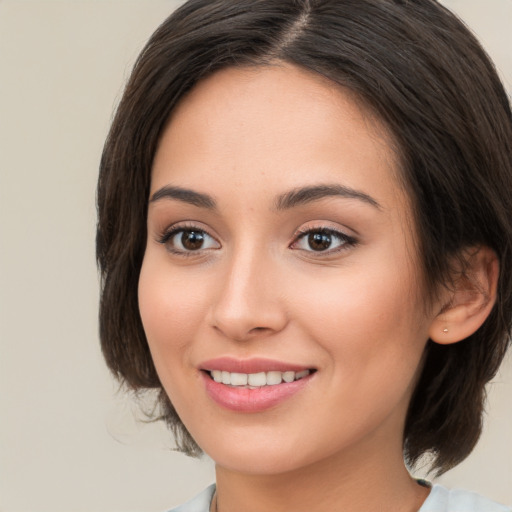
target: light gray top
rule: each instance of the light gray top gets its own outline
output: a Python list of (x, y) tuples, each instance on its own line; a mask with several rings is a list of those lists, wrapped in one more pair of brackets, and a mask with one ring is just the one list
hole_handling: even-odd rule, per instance
[[(475, 493), (462, 490), (449, 490), (439, 485), (434, 485), (428, 497), (421, 508), (418, 512), (512, 512), (512, 508), (496, 503)], [(209, 512), (210, 505), (215, 489), (215, 485), (213, 484), (190, 501), (180, 506), (169, 511), (170, 512)]]
[(439, 485), (434, 485), (427, 499), (418, 512), (512, 512), (512, 508), (499, 504), (473, 492), (455, 489), (449, 490)]

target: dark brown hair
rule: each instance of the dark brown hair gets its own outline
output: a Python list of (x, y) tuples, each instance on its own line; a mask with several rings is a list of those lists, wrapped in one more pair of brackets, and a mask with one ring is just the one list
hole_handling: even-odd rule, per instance
[(100, 335), (104, 356), (114, 374), (133, 389), (159, 388), (164, 418), (174, 432), (179, 448), (190, 454), (201, 453), (164, 394), (152, 361), (138, 310), (137, 286), (146, 243), (146, 216), (153, 158), (163, 129), (177, 103), (201, 79), (229, 66), (262, 65), (279, 60), (310, 70), (354, 91), (385, 122), (398, 144), (403, 164), (402, 178), (411, 198), (423, 272), (430, 292), (450, 280), (449, 262), (466, 248), (483, 244), (494, 249), (501, 264), (497, 303), (481, 329), (462, 342), (444, 346), (428, 341), (424, 367), (409, 407), (404, 436), (404, 455), (411, 466), (426, 452), (433, 454), (433, 466), (440, 474), (466, 458), (480, 436), (486, 383), (495, 375), (508, 346), (512, 314), (512, 117), (509, 101), (490, 59), (462, 22), (434, 0), (191, 0), (178, 9), (157, 29), (138, 58), (118, 108), (102, 156), (98, 188), (97, 257), (101, 271)]

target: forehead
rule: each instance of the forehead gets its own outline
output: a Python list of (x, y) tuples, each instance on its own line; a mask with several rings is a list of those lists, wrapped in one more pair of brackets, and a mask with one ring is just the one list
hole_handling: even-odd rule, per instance
[(318, 75), (288, 64), (278, 63), (272, 66), (229, 68), (218, 72), (199, 83), (178, 105), (172, 115), (162, 136), (155, 158), (152, 176), (152, 191), (173, 181), (179, 181), (178, 185), (212, 187), (220, 178), (232, 183), (246, 184), (253, 191), (264, 181), (275, 187), (288, 188), (313, 184), (318, 181), (335, 181), (354, 188), (368, 187), (394, 193), (400, 188), (397, 176), (399, 159), (394, 150), (393, 140), (385, 126), (354, 93)]

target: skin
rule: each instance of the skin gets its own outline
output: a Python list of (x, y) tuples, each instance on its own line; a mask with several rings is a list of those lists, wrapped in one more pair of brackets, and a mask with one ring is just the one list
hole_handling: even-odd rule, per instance
[[(273, 510), (316, 511), (348, 510), (417, 511), (429, 492), (410, 478), (402, 460), (402, 437), (406, 411), (418, 374), (426, 341), (441, 304), (426, 308), (410, 219), (411, 209), (398, 180), (399, 164), (387, 130), (352, 94), (310, 73), (285, 64), (268, 67), (222, 70), (199, 84), (178, 106), (164, 132), (154, 162), (148, 216), (148, 240), (139, 283), (140, 314), (160, 381), (196, 442), (216, 461), (218, 504), (220, 512)], [(262, 412), (242, 413), (221, 407), (207, 395), (200, 369), (202, 361), (225, 356), (244, 359), (263, 357), (316, 369), (307, 386), (287, 400)], [(276, 209), (276, 198), (295, 189), (328, 184), (357, 190), (360, 197), (325, 196), (285, 209)], [(328, 250), (314, 251), (300, 232), (322, 228), (348, 235), (348, 239), (331, 235)], [(155, 197), (155, 193), (170, 186), (209, 195), (217, 206), (192, 204), (185, 197)], [(187, 251), (181, 243), (183, 231), (161, 242), (171, 229), (205, 232), (203, 246)]]

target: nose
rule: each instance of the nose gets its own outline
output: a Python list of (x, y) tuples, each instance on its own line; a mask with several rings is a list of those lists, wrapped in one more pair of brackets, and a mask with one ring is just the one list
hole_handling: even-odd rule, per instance
[(233, 259), (218, 276), (219, 290), (211, 309), (210, 321), (213, 328), (232, 340), (243, 341), (276, 333), (282, 330), (287, 322), (286, 301), (279, 283), (279, 272), (271, 262), (260, 255), (246, 253)]

